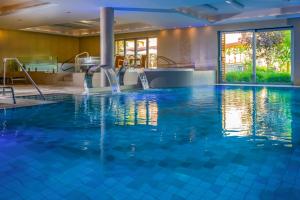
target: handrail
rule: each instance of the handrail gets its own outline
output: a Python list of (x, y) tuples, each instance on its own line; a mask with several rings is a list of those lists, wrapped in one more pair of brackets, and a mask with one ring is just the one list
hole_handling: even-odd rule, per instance
[(22, 63), (16, 58), (4, 58), (3, 60), (4, 68), (3, 83), (3, 87), (5, 87), (6, 79), (6, 67), (7, 61), (14, 61), (20, 66), (22, 70), (30, 81), (34, 87), (35, 87), (42, 98), (44, 101), (45, 99), (45, 97), (39, 88), (33, 80), (27, 71), (24, 67)]
[(69, 62), (73, 60), (74, 58), (75, 60), (75, 56), (72, 56), (72, 57), (64, 61), (60, 67), (62, 71), (66, 71), (74, 67), (75, 66), (70, 67), (66, 69), (63, 68), (64, 65)]
[(75, 61), (75, 73), (77, 69), (78, 70), (77, 68), (79, 67), (78, 58), (83, 55), (86, 55), (86, 57), (90, 57), (89, 53), (87, 52), (84, 52), (77, 54), (74, 59)]
[(74, 66), (68, 67), (70, 68), (63, 69), (61, 65), (61, 70), (64, 72), (69, 70), (73, 68), (74, 68)]
[(164, 56), (157, 56), (157, 60), (160, 59), (164, 60), (165, 61), (169, 64), (174, 64), (174, 65), (178, 64), (174, 61)]
[(74, 56), (73, 56), (70, 58), (64, 61), (60, 67), (62, 71), (66, 71), (72, 68), (74, 68), (73, 66), (66, 69), (63, 69), (64, 64), (65, 64), (73, 60), (73, 58), (75, 62), (74, 62), (76, 66), (77, 62), (76, 64), (77, 57), (78, 58), (83, 55), (86, 55), (86, 57), (89, 57), (89, 53), (87, 52), (82, 52), (78, 54)]
[(90, 56), (88, 52), (84, 52), (80, 53), (75, 56), (75, 60), (79, 57), (86, 54), (86, 57), (89, 57)]

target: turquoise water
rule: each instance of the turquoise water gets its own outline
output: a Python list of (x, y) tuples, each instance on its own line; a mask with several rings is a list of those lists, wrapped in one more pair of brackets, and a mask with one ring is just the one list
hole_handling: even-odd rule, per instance
[(92, 96), (52, 95), (46, 98), (59, 101), (55, 104), (0, 111), (0, 199), (219, 199), (298, 199), (300, 190), (300, 90), (291, 88), (241, 87), (229, 86), (210, 86), (208, 87), (170, 89), (129, 92), (118, 95), (96, 95)]

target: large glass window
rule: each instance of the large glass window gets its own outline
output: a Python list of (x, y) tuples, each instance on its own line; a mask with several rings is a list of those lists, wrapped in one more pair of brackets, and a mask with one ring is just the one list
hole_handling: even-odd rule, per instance
[(291, 30), (279, 30), (277, 31), (260, 31), (255, 33), (256, 35), (256, 81), (259, 83), (287, 83), (291, 82)]
[[(252, 44), (251, 42), (254, 35), (250, 32), (234, 32), (232, 33), (224, 33), (222, 36), (222, 57), (223, 77), (223, 81), (228, 82), (252, 82), (252, 71), (253, 67)], [(245, 41), (250, 41), (249, 45), (245, 45)]]
[(157, 38), (149, 38), (148, 45), (149, 50), (148, 61), (148, 66), (151, 67), (157, 67), (157, 54), (158, 56), (157, 51)]
[(115, 43), (115, 45), (116, 67), (120, 67), (125, 59), (131, 68), (132, 67), (140, 67), (144, 68), (151, 67), (156, 67), (157, 65), (157, 38), (138, 38), (140, 39), (118, 40)]
[(291, 29), (285, 29), (283, 30), (259, 30), (243, 32), (230, 32), (221, 34), (221, 78), (220, 76), (222, 82), (233, 83), (241, 83), (245, 82), (260, 83), (291, 83)]
[(135, 50), (136, 52), (135, 45), (135, 40), (126, 40), (125, 43), (125, 56), (128, 60), (129, 65), (134, 65), (135, 63)]
[(146, 51), (148, 50), (147, 47), (147, 39), (139, 39), (137, 40), (136, 41), (137, 45), (135, 46), (137, 46), (136, 53), (136, 59), (137, 57), (136, 65), (139, 67), (144, 67), (144, 68), (146, 67), (147, 55), (148, 52)]

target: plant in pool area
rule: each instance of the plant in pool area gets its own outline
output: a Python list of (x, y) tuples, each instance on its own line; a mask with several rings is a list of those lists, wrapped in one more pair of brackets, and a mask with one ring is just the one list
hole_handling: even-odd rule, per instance
[(256, 76), (257, 82), (266, 83), (290, 83), (291, 81), (291, 77), (290, 73), (286, 72), (282, 72), (270, 71), (267, 72), (257, 71)]
[[(256, 72), (256, 78), (257, 82), (264, 83), (290, 83), (291, 77), (290, 73), (288, 72), (279, 72), (272, 70), (268, 70), (265, 68), (258, 68), (258, 69)], [(252, 82), (252, 71), (247, 70), (249, 71), (235, 72), (230, 72), (226, 73), (226, 81), (229, 82)]]
[(226, 81), (229, 82), (251, 82), (252, 76), (252, 72), (250, 71), (243, 71), (241, 72), (230, 72), (226, 73)]

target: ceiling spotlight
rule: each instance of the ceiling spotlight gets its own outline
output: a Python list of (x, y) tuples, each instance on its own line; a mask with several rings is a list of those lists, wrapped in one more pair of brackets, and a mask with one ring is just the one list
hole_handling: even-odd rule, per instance
[(209, 4), (203, 4), (205, 5), (201, 5), (206, 9), (212, 11), (218, 11), (218, 7), (217, 9), (216, 7)]
[(245, 6), (237, 0), (226, 0), (225, 2), (228, 4), (233, 6), (239, 9), (243, 9)]

